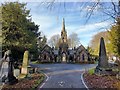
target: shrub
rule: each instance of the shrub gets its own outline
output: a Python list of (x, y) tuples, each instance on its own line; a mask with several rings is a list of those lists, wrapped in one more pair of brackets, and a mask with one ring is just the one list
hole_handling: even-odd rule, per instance
[(90, 75), (94, 74), (94, 70), (96, 69), (93, 68), (91, 69), (89, 69), (88, 72)]

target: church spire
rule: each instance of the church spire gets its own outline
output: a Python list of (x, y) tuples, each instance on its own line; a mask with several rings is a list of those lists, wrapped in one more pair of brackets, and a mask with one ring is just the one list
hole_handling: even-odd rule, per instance
[(65, 21), (63, 17), (62, 29), (61, 34), (61, 38), (62, 42), (67, 42), (67, 33), (65, 29)]
[(63, 17), (63, 20), (62, 31), (65, 31), (65, 21)]

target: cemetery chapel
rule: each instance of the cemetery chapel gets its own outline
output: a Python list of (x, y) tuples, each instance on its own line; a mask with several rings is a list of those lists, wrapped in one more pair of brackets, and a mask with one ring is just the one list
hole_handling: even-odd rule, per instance
[(84, 62), (88, 61), (89, 56), (88, 53), (88, 52), (82, 44), (79, 46), (75, 48), (69, 48), (67, 36), (67, 32), (65, 28), (65, 21), (63, 17), (62, 27), (61, 34), (61, 35), (59, 47), (57, 50), (54, 48), (49, 47), (51, 46), (45, 45), (41, 51), (40, 55), (39, 57), (41, 62), (82, 62), (80, 61)]

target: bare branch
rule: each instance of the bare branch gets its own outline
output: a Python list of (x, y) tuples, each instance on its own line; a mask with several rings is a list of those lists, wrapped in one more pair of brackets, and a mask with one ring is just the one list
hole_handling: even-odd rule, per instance
[(99, 0), (93, 5), (93, 8), (92, 6), (91, 11), (86, 21), (86, 23), (87, 23), (91, 16), (96, 7), (99, 3)]
[(116, 17), (111, 15), (111, 13), (108, 13), (103, 11), (103, 13), (104, 13), (114, 19), (116, 19)]
[(48, 4), (47, 8), (51, 10), (52, 10), (53, 6), (54, 6), (55, 0), (50, 1), (52, 2), (48, 2)]
[(112, 2), (112, 3), (115, 13), (118, 13), (116, 9), (116, 6), (114, 2)]

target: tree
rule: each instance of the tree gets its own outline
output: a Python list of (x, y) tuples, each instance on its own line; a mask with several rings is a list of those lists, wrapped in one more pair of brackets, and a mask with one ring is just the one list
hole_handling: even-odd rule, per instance
[(59, 44), (60, 35), (59, 34), (55, 34), (57, 35), (54, 35), (49, 39), (48, 44), (52, 47), (58, 48), (59, 47), (58, 43)]
[(47, 39), (46, 36), (43, 36), (42, 43), (45, 44), (47, 43)]
[(103, 37), (104, 38), (106, 47), (107, 53), (113, 53), (111, 47), (110, 49), (111, 46), (109, 38), (109, 33), (106, 31), (102, 31), (104, 32), (100, 32), (93, 36), (91, 41), (90, 42), (90, 47), (91, 47), (93, 51), (93, 55), (98, 55), (99, 53), (99, 52), (100, 38)]
[(72, 48), (77, 47), (75, 46), (79, 45), (80, 41), (78, 37), (78, 34), (77, 33), (73, 33), (69, 35), (68, 42), (69, 47)]
[(38, 41), (37, 45), (38, 43), (38, 49), (40, 53), (41, 49), (45, 46), (43, 45), (46, 45), (47, 41), (47, 39), (45, 35), (44, 36), (39, 38)]
[[(120, 24), (118, 23), (116, 25), (114, 25), (111, 28), (109, 32), (110, 36), (111, 47), (113, 51), (118, 56), (120, 57)], [(120, 19), (119, 19), (120, 20)], [(118, 22), (119, 22), (119, 21)]]
[[(38, 50), (36, 49), (37, 43), (38, 29), (39, 26), (35, 24), (35, 23), (31, 21), (30, 10), (27, 10), (25, 6), (26, 6), (26, 4), (15, 2), (8, 2), (10, 3), (5, 3), (0, 6), (1, 9), (2, 7), (2, 13), (1, 11), (2, 17), (1, 16), (0, 21), (2, 24), (2, 46), (3, 52), (7, 46), (8, 47), (12, 49), (14, 56), (18, 57), (21, 56), (21, 59), (23, 54), (23, 53), (25, 49), (26, 48), (33, 52), (35, 52)], [(17, 52), (21, 52), (22, 54), (21, 54)], [(18, 54), (20, 55), (16, 55), (17, 54)]]
[(92, 48), (88, 46), (87, 49), (88, 53), (91, 55), (92, 55), (94, 51), (93, 50)]

